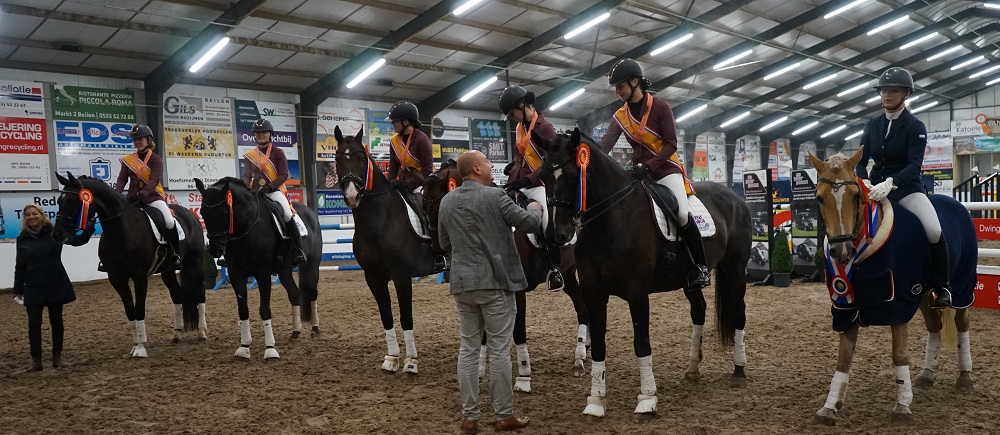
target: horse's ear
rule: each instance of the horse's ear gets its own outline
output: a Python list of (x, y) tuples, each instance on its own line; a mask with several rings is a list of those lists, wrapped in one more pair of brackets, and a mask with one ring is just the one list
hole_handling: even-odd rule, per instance
[(822, 171), (825, 167), (825, 162), (821, 160), (812, 153), (807, 151), (807, 155), (809, 160), (812, 164), (817, 170)]
[(848, 160), (849, 166), (849, 170), (853, 171), (854, 169), (862, 158), (863, 157), (864, 145), (861, 145), (855, 153)]
[(356, 138), (359, 143), (362, 143), (363, 141), (363, 135), (364, 131), (363, 129), (359, 129), (358, 133), (356, 134)]
[(61, 185), (65, 186), (69, 184), (69, 180), (65, 177), (64, 177), (57, 172), (55, 174), (57, 179), (60, 183)]
[(335, 134), (335, 138), (338, 144), (342, 143), (344, 139), (343, 134), (341, 130), (338, 125), (337, 125), (334, 132)]
[(573, 131), (570, 136), (571, 140), (571, 143), (575, 144), (579, 144), (581, 140), (581, 132), (579, 128), (580, 127), (575, 127)]
[(204, 184), (202, 180), (198, 178), (194, 178), (195, 183), (197, 188), (203, 195), (205, 191), (205, 187)]
[(77, 181), (77, 179), (73, 176), (71, 172), (67, 171), (68, 181), (70, 183), (76, 183)]

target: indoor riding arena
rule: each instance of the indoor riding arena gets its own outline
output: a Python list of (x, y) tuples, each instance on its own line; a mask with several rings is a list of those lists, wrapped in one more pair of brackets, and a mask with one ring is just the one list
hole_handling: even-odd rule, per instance
[(1000, 426), (1000, 172), (1000, 0), (0, 0), (0, 423), (0, 434), (468, 434), (512, 431), (525, 434), (995, 434)]

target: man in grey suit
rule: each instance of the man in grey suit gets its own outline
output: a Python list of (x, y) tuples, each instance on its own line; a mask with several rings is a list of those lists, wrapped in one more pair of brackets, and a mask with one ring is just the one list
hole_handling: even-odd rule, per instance
[(532, 202), (527, 209), (521, 209), (501, 189), (488, 186), (493, 180), (492, 165), (480, 151), (468, 151), (458, 158), (458, 168), (464, 183), (441, 200), (439, 219), (439, 241), (442, 248), (451, 253), (450, 293), (455, 297), (459, 319), (460, 345), (457, 368), (464, 419), (461, 425), (462, 433), (476, 433), (478, 429), (479, 407), (478, 351), (484, 332), (487, 337), (486, 345), (490, 363), (491, 399), (497, 421), (493, 425), (498, 432), (519, 429), (528, 424), (528, 419), (514, 416), (510, 348), (516, 313), (514, 292), (526, 290), (527, 282), (515, 246), (511, 226), (526, 232), (538, 231), (541, 224), (542, 208), (537, 202)]

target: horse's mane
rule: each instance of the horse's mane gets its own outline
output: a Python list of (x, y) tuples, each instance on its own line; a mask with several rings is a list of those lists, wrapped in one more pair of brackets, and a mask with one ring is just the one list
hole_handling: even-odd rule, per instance
[(457, 161), (454, 159), (449, 159), (449, 160), (445, 162), (440, 165), (436, 172), (442, 172), (446, 170), (453, 169), (457, 169)]
[(228, 176), (220, 179), (209, 187), (221, 188), (227, 183), (230, 185), (236, 184), (245, 188), (249, 188), (242, 179), (234, 177), (228, 177)]
[(849, 159), (847, 156), (842, 153), (837, 153), (837, 154), (830, 156), (826, 163), (829, 168), (836, 169), (846, 169), (850, 170), (852, 168), (845, 168), (844, 165)]

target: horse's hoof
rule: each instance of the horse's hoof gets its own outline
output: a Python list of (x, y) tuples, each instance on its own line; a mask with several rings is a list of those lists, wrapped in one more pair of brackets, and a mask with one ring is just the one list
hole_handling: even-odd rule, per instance
[(418, 374), (418, 360), (415, 358), (405, 358), (404, 362), (404, 366), (403, 370), (405, 373)]
[(655, 414), (657, 406), (658, 401), (657, 396), (653, 395), (652, 396), (639, 394), (638, 397), (638, 403), (635, 409), (634, 414)]
[(171, 342), (173, 344), (178, 344), (180, 341), (180, 337), (175, 335), (172, 339)]
[(823, 425), (830, 426), (834, 426), (836, 423), (836, 411), (829, 408), (823, 407), (814, 415), (813, 419), (813, 423)]
[(485, 364), (480, 364), (478, 370), (478, 375), (479, 379), (483, 379), (486, 378), (486, 368)]
[(208, 340), (207, 335), (205, 332), (200, 332), (198, 338), (199, 341), (206, 341)]
[(596, 396), (588, 396), (587, 401), (587, 405), (584, 410), (582, 414), (598, 418), (603, 418), (605, 414), (605, 401), (604, 397)]
[(280, 358), (278, 357), (273, 357), (271, 358), (266, 358), (264, 359), (266, 363), (271, 364), (275, 364), (280, 362)]
[(147, 352), (145, 348), (140, 346), (134, 346), (133, 348), (130, 356), (133, 358), (147, 358), (148, 356)]
[(935, 381), (934, 377), (934, 373), (924, 368), (919, 375), (914, 379), (913, 384), (915, 387), (928, 389), (933, 387)]
[(319, 339), (322, 338), (322, 334), (318, 326), (313, 326), (311, 330), (311, 338), (315, 339)]
[(301, 332), (302, 331), (293, 331), (290, 336), (290, 341), (296, 341), (300, 338)]
[(582, 359), (577, 359), (574, 363), (572, 370), (572, 376), (577, 377), (582, 377), (586, 374), (586, 370), (585, 365)]
[(975, 382), (970, 371), (962, 371), (959, 376), (956, 382), (955, 387), (960, 391), (970, 391), (974, 390), (975, 386)]
[(517, 376), (513, 388), (515, 392), (531, 393), (531, 380), (530, 376)]
[(894, 408), (890, 416), (891, 423), (909, 423), (913, 421), (913, 417), (910, 408), (906, 405), (901, 404), (897, 403)]
[(245, 347), (241, 346), (236, 351), (234, 355), (237, 358), (248, 361), (252, 358), (250, 352), (249, 347)]
[(695, 383), (700, 382), (701, 378), (700, 372), (694, 371), (696, 372), (686, 372), (684, 375), (684, 380), (690, 382)]
[(746, 377), (736, 376), (731, 376), (729, 380), (729, 388), (743, 388), (747, 387), (748, 383), (748, 379)]
[(280, 358), (277, 350), (272, 347), (268, 347), (264, 353), (264, 357), (265, 361), (270, 362), (276, 362)]
[(398, 356), (386, 355), (382, 364), (381, 369), (387, 372), (395, 373), (399, 369), (399, 365)]

